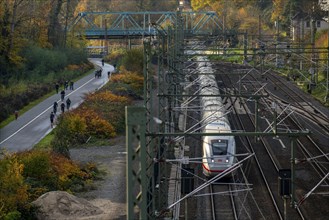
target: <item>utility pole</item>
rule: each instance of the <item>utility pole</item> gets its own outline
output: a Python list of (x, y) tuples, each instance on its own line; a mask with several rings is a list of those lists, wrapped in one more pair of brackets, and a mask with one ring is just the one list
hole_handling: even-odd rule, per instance
[(311, 61), (311, 81), (309, 85), (309, 93), (311, 93), (316, 82), (316, 74), (315, 57), (315, 27), (316, 29), (315, 24), (316, 22), (314, 18), (314, 4), (313, 2), (312, 11), (310, 24), (311, 28), (311, 44), (312, 48)]
[(325, 98), (326, 103), (328, 101), (329, 91), (329, 0), (327, 0), (327, 8), (328, 12), (327, 25), (328, 30), (327, 31), (328, 44), (327, 45), (327, 74), (326, 79), (327, 83), (326, 87), (327, 85), (326, 100)]
[(323, 101), (327, 102), (329, 97), (329, 0), (325, 1), (327, 2), (322, 2), (325, 6), (326, 4), (326, 9), (328, 13), (327, 16), (328, 14), (327, 21), (327, 37), (328, 41), (327, 48), (327, 66), (326, 83), (326, 93), (325, 100)]
[(108, 41), (107, 26), (107, 20), (106, 17), (104, 21), (105, 29), (105, 52), (104, 50), (106, 56), (107, 54), (108, 56)]

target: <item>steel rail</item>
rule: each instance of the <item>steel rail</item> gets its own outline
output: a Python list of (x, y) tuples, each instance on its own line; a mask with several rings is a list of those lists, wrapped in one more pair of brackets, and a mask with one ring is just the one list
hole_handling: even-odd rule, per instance
[[(303, 219), (305, 219), (303, 214), (300, 208), (301, 207), (295, 207), (296, 210), (299, 216)], [(252, 74), (251, 77), (255, 78), (256, 79)], [(297, 127), (300, 129), (301, 129), (301, 127)], [(260, 139), (263, 141), (263, 138)], [(282, 84), (286, 85), (283, 83), (282, 83)], [(291, 117), (290, 115), (289, 118)], [(270, 154), (269, 151), (268, 153)], [(261, 83), (260, 84), (261, 86)], [(277, 170), (278, 172), (278, 169)]]
[[(281, 79), (280, 79), (276, 76), (272, 74), (267, 75), (271, 77), (268, 78), (271, 79), (276, 86), (278, 84), (274, 83), (274, 79), (282, 85), (280, 87), (282, 92), (285, 92), (290, 97), (294, 100), (295, 100), (297, 104), (290, 104), (293, 106), (298, 106), (299, 109), (301, 109), (305, 110), (303, 111), (308, 113), (310, 118), (319, 122), (319, 125), (323, 127), (326, 131), (329, 131), (327, 127), (323, 126), (322, 125), (321, 121), (318, 118), (328, 123), (329, 123), (329, 119), (327, 115), (322, 112), (318, 109), (316, 108), (307, 100), (302, 96), (299, 94), (294, 90), (284, 84)], [(314, 110), (312, 111), (317, 113), (321, 115), (321, 117), (318, 115), (316, 116), (312, 113), (305, 109), (305, 105), (301, 105), (299, 100), (296, 99), (296, 96), (297, 97), (302, 100), (304, 104), (307, 104), (307, 108), (308, 107)], [(280, 98), (281, 101), (287, 102), (287, 101)], [(290, 94), (294, 94), (294, 96), (292, 95)]]
[(211, 218), (214, 220), (216, 220), (216, 208), (214, 196), (213, 189), (213, 185), (211, 185), (209, 186), (210, 196), (211, 212)]
[[(261, 174), (262, 178), (267, 190), (270, 197), (273, 205), (279, 218), (279, 219), (283, 220), (283, 217), (278, 206), (275, 198), (268, 182), (264, 172), (256, 154), (252, 144), (249, 138), (247, 136), (246, 138), (251, 152), (255, 154), (255, 156), (254, 158), (258, 169)], [(234, 106), (233, 110), (237, 116), (236, 119), (237, 119), (239, 124), (243, 130), (247, 130), (246, 129), (243, 124), (244, 124), (242, 121)], [(250, 115), (248, 113), (248, 116), (251, 122), (254, 126), (254, 122)], [(242, 105), (246, 112), (248, 112), (245, 105), (247, 104), (244, 104)], [(275, 163), (274, 162), (274, 166), (277, 170), (277, 167)], [(272, 162), (273, 164), (273, 161)]]

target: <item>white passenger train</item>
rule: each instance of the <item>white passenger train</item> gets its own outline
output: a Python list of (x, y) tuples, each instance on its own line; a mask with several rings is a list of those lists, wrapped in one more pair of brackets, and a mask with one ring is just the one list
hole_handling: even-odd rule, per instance
[[(215, 77), (213, 74), (213, 70), (206, 57), (198, 57), (198, 68), (200, 73), (199, 78), (199, 95), (219, 95), (217, 96), (200, 96), (201, 112), (201, 127), (203, 133), (231, 133), (231, 128), (226, 114), (226, 110), (221, 97)], [(203, 173), (208, 177), (214, 176), (231, 167), (235, 161), (234, 157), (236, 150), (236, 146), (234, 136), (203, 136), (202, 140), (203, 156), (202, 162), (203, 168)]]

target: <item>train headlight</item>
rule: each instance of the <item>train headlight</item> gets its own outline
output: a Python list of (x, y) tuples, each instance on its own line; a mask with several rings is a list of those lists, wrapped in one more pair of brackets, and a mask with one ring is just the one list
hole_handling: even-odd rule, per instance
[(211, 162), (214, 163), (216, 161), (212, 158), (211, 157)]
[(226, 158), (225, 162), (228, 163), (229, 163), (229, 158)]

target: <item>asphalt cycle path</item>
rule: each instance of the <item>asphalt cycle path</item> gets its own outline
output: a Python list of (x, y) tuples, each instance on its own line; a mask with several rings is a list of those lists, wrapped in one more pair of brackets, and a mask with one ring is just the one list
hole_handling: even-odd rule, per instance
[[(60, 92), (62, 88), (60, 88), (59, 93), (52, 96), (35, 106), (24, 114), (19, 116), (17, 120), (0, 129), (0, 150), (6, 149), (6, 151), (13, 152), (21, 151), (30, 149), (52, 130), (50, 122), (50, 114), (53, 110), (53, 104), (56, 100), (58, 104), (56, 119), (61, 114), (61, 110), (60, 106), (61, 102)], [(102, 68), (103, 70), (100, 78), (96, 78), (94, 73), (86, 76), (74, 83), (74, 90), (65, 90), (65, 95), (64, 102), (66, 106), (66, 99), (69, 97), (71, 101), (70, 109), (73, 109), (80, 105), (83, 101), (84, 95), (87, 93), (93, 92), (106, 84), (111, 75), (108, 78), (108, 72), (112, 73), (115, 69), (112, 65), (105, 63), (103, 67), (100, 59), (96, 59), (89, 59), (94, 65)], [(64, 111), (67, 111), (66, 107)]]

